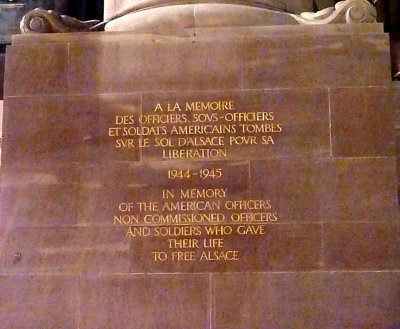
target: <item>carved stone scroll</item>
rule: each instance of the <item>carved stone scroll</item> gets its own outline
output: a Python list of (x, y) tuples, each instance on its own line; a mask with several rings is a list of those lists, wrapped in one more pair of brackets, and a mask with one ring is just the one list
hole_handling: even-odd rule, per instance
[(52, 10), (45, 10), (37, 8), (25, 14), (20, 24), (20, 28), (22, 33), (55, 33), (78, 32), (88, 32), (92, 30), (94, 26), (101, 22), (97, 20), (81, 21), (72, 17), (64, 15), (60, 15)]
[(339, 2), (333, 7), (329, 7), (314, 13), (312, 12), (305, 12), (299, 15), (292, 15), (292, 17), (296, 19), (298, 23), (304, 25), (342, 23), (372, 23), (376, 22), (377, 14), (376, 8), (367, 0), (348, 0)]

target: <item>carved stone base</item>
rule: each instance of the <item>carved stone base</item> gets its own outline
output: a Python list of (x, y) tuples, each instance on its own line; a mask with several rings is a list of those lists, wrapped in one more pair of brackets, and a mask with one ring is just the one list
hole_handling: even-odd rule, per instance
[(68, 16), (63, 16), (51, 11), (36, 9), (28, 13), (21, 22), (21, 29), (23, 33), (36, 33), (89, 31), (100, 30), (105, 26), (105, 31), (123, 31), (152, 32), (162, 30), (191, 29), (207, 27), (255, 26), (288, 25), (303, 24), (301, 25), (340, 23), (369, 23), (376, 22), (377, 11), (368, 0), (348, 0), (338, 2), (335, 6), (314, 13), (306, 12), (299, 15), (286, 12), (282, 8), (272, 5), (273, 0), (262, 5), (248, 0), (205, 0), (193, 0), (190, 4), (176, 0), (144, 0), (138, 3), (129, 3), (120, 10), (114, 13), (105, 22), (91, 21), (83, 22)]
[(193, 0), (189, 1), (169, 0), (164, 1), (162, 0), (143, 0), (139, 1), (135, 0), (104, 0), (104, 18), (108, 21), (116, 17), (120, 17), (128, 12), (135, 12), (146, 9), (164, 6), (169, 6), (190, 4), (209, 3), (219, 3), (243, 5), (248, 7), (253, 5), (261, 8), (297, 14), (306, 11), (313, 11), (313, 0), (265, 0), (261, 1), (243, 0), (233, 0), (229, 1), (217, 0), (207, 0), (199, 1)]
[(316, 24), (320, 25), (334, 23), (369, 23), (376, 22), (377, 11), (368, 0), (352, 0), (340, 1), (336, 5), (317, 12), (305, 12), (299, 15), (271, 9), (267, 7), (261, 8), (250, 2), (243, 1), (228, 1), (216, 4), (204, 0), (200, 3), (168, 6), (163, 5), (161, 0), (157, 6), (143, 10), (132, 5), (115, 13), (105, 27), (105, 31), (150, 31), (166, 29), (232, 26), (259, 26), (282, 25), (293, 25), (298, 24), (305, 25)]

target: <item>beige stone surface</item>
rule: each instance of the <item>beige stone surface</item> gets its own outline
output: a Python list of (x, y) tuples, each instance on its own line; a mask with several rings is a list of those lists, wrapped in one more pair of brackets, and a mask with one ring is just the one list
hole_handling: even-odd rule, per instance
[(53, 44), (62, 43), (90, 43), (113, 42), (133, 42), (163, 40), (189, 39), (194, 37), (201, 40), (208, 38), (249, 38), (283, 36), (295, 36), (304, 35), (317, 36), (334, 35), (339, 37), (339, 35), (364, 34), (383, 34), (383, 24), (377, 23), (366, 23), (364, 24), (337, 24), (313, 26), (286, 25), (272, 26), (242, 26), (220, 27), (207, 27), (197, 28), (195, 35), (192, 28), (187, 29), (159, 30), (154, 30), (141, 33), (137, 33), (132, 31), (95, 33), (56, 33), (21, 35), (14, 35), (12, 44), (16, 46), (20, 45), (37, 44), (43, 45), (49, 43)]
[(194, 6), (195, 28), (227, 26), (262, 26), (285, 25), (293, 25), (297, 23), (289, 16), (285, 13), (278, 12), (255, 7), (249, 7), (238, 5), (210, 4), (198, 4)]
[(159, 329), (172, 328), (176, 329), (199, 328), (207, 328), (211, 314), (208, 309), (210, 294), (209, 276), (202, 274), (193, 275), (176, 275), (152, 276), (141, 275), (135, 276), (113, 276), (85, 278), (81, 280), (81, 289), (83, 298), (81, 300), (81, 319), (79, 329), (89, 329), (129, 328), (136, 329)]
[(105, 28), (106, 31), (130, 31), (140, 32), (159, 31), (175, 29), (194, 29), (206, 27), (233, 26), (252, 26), (297, 25), (296, 20), (287, 14), (280, 12), (268, 10), (261, 8), (229, 4), (195, 4), (193, 5), (178, 5), (156, 8), (131, 13), (116, 19), (107, 24)]
[(130, 30), (142, 33), (162, 30), (167, 31), (182, 29), (194, 29), (194, 5), (174, 5), (176, 6), (155, 8), (150, 10), (145, 10), (126, 15), (110, 22), (105, 27), (106, 31), (126, 31)]
[[(323, 27), (324, 38), (315, 26), (302, 27), (302, 35), (291, 26), (255, 28), (240, 35), (243, 28), (226, 29), (214, 34), (212, 27), (199, 32), (199, 37), (177, 36), (172, 32), (170, 36), (130, 33), (110, 33), (61, 35), (58, 43), (54, 42), (58, 35), (15, 38), (15, 44), (8, 51), (14, 60), (7, 63), (5, 93), (9, 96), (61, 94), (83, 94), (148, 91), (252, 89), (357, 86), (384, 85), (390, 81), (390, 66), (389, 41), (387, 35), (377, 32), (383, 27), (378, 24), (366, 24), (362, 27), (346, 26)], [(24, 40), (30, 41), (23, 47)]]
[[(291, 12), (298, 13), (306, 11), (313, 11), (313, 0), (266, 0), (261, 3), (257, 3), (260, 7), (264, 6), (266, 7), (270, 6), (281, 10), (285, 10)], [(118, 11), (131, 6), (139, 6), (144, 1), (132, 0), (106, 0), (104, 3), (104, 15), (105, 19), (109, 18)], [(186, 4), (191, 3), (183, 0), (180, 4)], [(255, 3), (251, 1), (248, 1), (249, 4), (255, 5)], [(175, 1), (175, 5), (180, 3), (176, 2)]]
[[(155, 91), (229, 89), (238, 89), (241, 85), (242, 46), (240, 42), (234, 42), (230, 40), (219, 40), (215, 42), (208, 40), (193, 40), (185, 38), (166, 39), (158, 38), (152, 40), (117, 43), (75, 43), (70, 46), (69, 87), (70, 93), (86, 93), (150, 91)], [(93, 67), (98, 68), (93, 75)]]
[(21, 329), (44, 328), (52, 328), (75, 329), (79, 328), (79, 311), (80, 300), (79, 296), (80, 288), (79, 276), (54, 276), (44, 275), (0, 276), (0, 288), (2, 299), (0, 306), (0, 312), (1, 326), (8, 329), (15, 328)]
[[(379, 88), (374, 88), (337, 89), (332, 90), (330, 96), (331, 103), (333, 151), (334, 156), (349, 157), (372, 156), (389, 156), (395, 154), (394, 114), (393, 109), (398, 107), (400, 103), (400, 94), (393, 89)], [(374, 116), (365, 116), (364, 113), (371, 112), (378, 108), (382, 110), (379, 112), (375, 112)], [(357, 126), (353, 123), (357, 121)]]
[[(48, 47), (26, 47), (18, 48), (10, 47), (8, 50), (8, 59), (13, 58), (13, 60), (6, 60), (6, 67), (4, 89), (4, 94), (7, 95), (15, 94), (19, 90), (22, 94), (51, 93), (59, 94), (67, 91), (68, 48), (67, 44), (55, 44)], [(19, 80), (20, 86), (13, 85), (9, 82)], [(35, 73), (27, 69), (28, 67), (32, 68), (36, 67)]]
[[(264, 273), (217, 275), (214, 284), (216, 295), (214, 302), (216, 314), (213, 328), (220, 329), (277, 328), (371, 328), (378, 329), (397, 328), (400, 320), (400, 306), (398, 302), (398, 296), (400, 292), (400, 277), (398, 273), (378, 272), (366, 272), (362, 273), (348, 272), (336, 272), (322, 273), (315, 272), (311, 273)], [(342, 253), (351, 254), (351, 250), (345, 249)], [(242, 307), (237, 307), (239, 299)]]
[[(398, 96), (392, 96), (388, 41), (381, 25), (305, 27), (283, 26), (221, 29), (211, 26), (193, 30), (188, 19), (183, 28), (161, 34), (107, 33), (25, 36), (16, 37), (7, 57), (4, 161), (1, 173), (0, 240), (0, 318), (5, 328), (109, 329), (114, 328), (147, 329), (352, 328), (395, 329), (400, 322), (399, 302), (400, 272), (399, 223), (393, 137), (393, 109), (399, 105)], [(228, 121), (225, 113), (236, 114), (239, 119), (229, 122), (237, 128), (250, 122), (256, 129), (240, 137), (274, 133), (275, 145), (224, 145), (230, 157), (212, 158), (181, 157), (161, 159), (154, 137), (182, 138), (208, 136), (228, 138), (238, 130), (200, 131), (204, 123), (210, 126)], [(203, 227), (219, 224), (211, 219), (189, 224), (184, 217), (165, 221), (160, 215), (211, 214), (209, 209), (192, 208), (192, 201), (221, 202), (213, 211), (225, 216), (222, 223), (233, 229), (231, 233), (207, 233)], [(239, 250), (240, 260), (196, 259), (155, 261), (152, 252), (182, 250), (198, 253), (204, 251)], [(122, 132), (117, 138), (131, 138), (135, 146), (119, 149), (110, 127)], [(220, 178), (202, 179), (199, 169), (219, 168), (223, 174)], [(202, 105), (218, 100), (231, 100), (235, 108), (213, 109)], [(209, 196), (185, 192), (190, 189), (226, 190), (226, 195)], [(169, 245), (176, 238), (199, 238), (200, 246)], [(267, 234), (243, 234), (238, 227), (262, 226)], [(191, 178), (171, 178), (170, 170), (190, 169)], [(212, 248), (203, 242), (210, 237), (223, 239), (223, 246)], [(200, 102), (200, 108), (173, 109), (174, 104)], [(151, 235), (125, 234), (131, 227), (148, 229)], [(171, 124), (180, 129), (192, 125), (196, 130), (171, 133)], [(270, 124), (282, 122), (283, 134), (275, 134)], [(166, 133), (146, 133), (141, 127), (165, 129)], [(157, 202), (158, 207), (140, 207), (137, 202)], [(266, 117), (250, 117), (257, 112), (274, 112)], [(137, 142), (146, 138), (151, 142), (143, 148)], [(184, 151), (199, 145), (178, 145)], [(198, 232), (184, 232), (188, 224)], [(119, 217), (127, 214), (129, 220), (117, 222)], [(166, 197), (174, 206), (165, 207)]]

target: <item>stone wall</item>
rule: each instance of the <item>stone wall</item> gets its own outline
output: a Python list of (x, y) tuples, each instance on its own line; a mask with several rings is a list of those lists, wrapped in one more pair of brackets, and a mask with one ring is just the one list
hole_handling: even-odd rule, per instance
[[(169, 36), (111, 33), (17, 36), (7, 54), (5, 114), (0, 227), (0, 289), (4, 302), (0, 304), (0, 318), (5, 328), (31, 329), (33, 325), (42, 328), (84, 329), (115, 328), (147, 329), (350, 328), (398, 329), (400, 322), (400, 259), (394, 131), (394, 115), (400, 95), (390, 76), (389, 39), (380, 24), (356, 24), (352, 25), (221, 28), (197, 29), (196, 36), (183, 30)], [(159, 221), (162, 215), (179, 216), (182, 220)], [(192, 223), (188, 214), (201, 221)], [(204, 137), (213, 137), (212, 142), (204, 142)]]

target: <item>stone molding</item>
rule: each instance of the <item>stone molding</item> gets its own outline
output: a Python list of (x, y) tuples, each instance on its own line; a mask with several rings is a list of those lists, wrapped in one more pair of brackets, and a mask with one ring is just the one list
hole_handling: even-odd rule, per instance
[[(61, 15), (51, 10), (45, 10), (38, 8), (27, 13), (23, 18), (20, 25), (22, 33), (57, 33), (80, 32), (86, 32), (102, 30), (106, 24), (125, 16), (134, 14), (138, 12), (148, 11), (157, 8), (179, 5), (179, 0), (146, 0), (137, 4), (133, 4), (113, 14), (110, 18), (103, 22), (95, 20), (89, 21), (81, 21), (69, 16)], [(311, 12), (305, 12), (298, 15), (286, 13), (300, 25), (320, 25), (336, 23), (371, 23), (376, 22), (377, 13), (375, 8), (368, 0), (348, 0), (338, 2), (335, 6), (324, 9), (315, 13)], [(191, 6), (195, 3), (202, 4), (206, 4), (237, 5), (247, 7), (259, 8), (268, 11), (273, 12), (272, 8), (262, 7), (257, 3), (244, 0), (216, 0), (212, 2), (208, 0), (198, 0), (190, 3)], [(284, 13), (278, 10), (282, 15)], [(132, 20), (136, 19), (131, 16)]]

